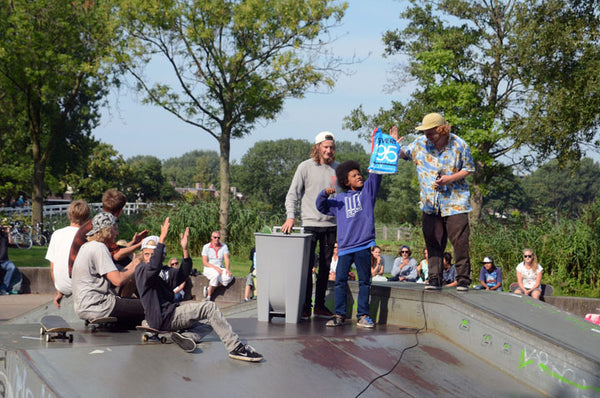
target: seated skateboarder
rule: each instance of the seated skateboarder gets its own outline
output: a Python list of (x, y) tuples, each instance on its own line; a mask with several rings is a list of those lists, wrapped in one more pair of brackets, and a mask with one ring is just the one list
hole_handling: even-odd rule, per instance
[[(187, 279), (192, 268), (192, 261), (189, 255), (188, 247), (189, 227), (180, 235), (183, 258), (181, 265), (169, 283), (161, 278), (160, 274), (165, 253), (164, 243), (169, 229), (169, 218), (167, 217), (161, 227), (161, 233), (159, 238), (154, 236), (145, 238), (142, 244), (143, 263), (139, 264), (135, 272), (137, 286), (144, 309), (148, 325), (152, 328), (164, 331), (173, 331), (171, 339), (187, 352), (193, 352), (196, 347), (196, 339), (187, 336), (193, 334), (195, 328), (200, 328), (204, 326), (200, 321), (206, 320), (221, 339), (229, 353), (229, 358), (252, 362), (261, 361), (263, 357), (250, 346), (242, 343), (213, 301), (206, 301), (200, 302), (192, 301), (177, 303), (174, 298), (173, 287), (177, 286)], [(188, 330), (193, 333), (179, 333), (179, 330)]]

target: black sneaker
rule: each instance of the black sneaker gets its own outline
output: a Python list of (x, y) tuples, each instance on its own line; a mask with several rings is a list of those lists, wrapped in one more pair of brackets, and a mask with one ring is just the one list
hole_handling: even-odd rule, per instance
[(427, 290), (438, 291), (442, 289), (441, 285), (438, 279), (436, 278), (430, 278), (429, 283), (429, 284), (425, 286), (425, 290)]
[(176, 343), (182, 349), (187, 352), (193, 352), (196, 348), (196, 342), (190, 337), (188, 337), (178, 332), (172, 332), (171, 337), (172, 341)]
[(250, 362), (259, 362), (263, 359), (262, 355), (255, 351), (255, 349), (249, 345), (245, 345), (241, 343), (233, 350), (229, 353), (229, 357), (233, 359)]

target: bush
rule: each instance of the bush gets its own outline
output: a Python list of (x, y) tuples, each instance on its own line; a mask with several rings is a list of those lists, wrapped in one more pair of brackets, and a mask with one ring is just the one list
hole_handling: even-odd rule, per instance
[[(170, 217), (170, 232), (167, 238), (167, 245), (179, 246), (179, 235), (186, 227), (190, 227), (189, 248), (192, 256), (200, 256), (203, 245), (209, 242), (212, 231), (219, 229), (219, 204), (217, 199), (190, 203), (183, 201), (168, 205), (155, 205), (143, 215), (121, 217), (124, 221), (119, 223), (120, 235), (130, 239), (136, 231), (147, 229), (151, 235), (159, 235), (161, 226), (166, 216)], [(268, 218), (234, 200), (230, 206), (229, 224), (227, 230), (228, 239), (226, 243), (233, 255), (246, 256), (254, 244), (254, 233), (262, 230), (265, 225), (275, 225), (280, 221), (275, 218)]]

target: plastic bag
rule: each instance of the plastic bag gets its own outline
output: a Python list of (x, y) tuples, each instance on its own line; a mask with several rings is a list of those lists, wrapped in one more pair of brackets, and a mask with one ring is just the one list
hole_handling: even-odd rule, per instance
[(372, 139), (372, 149), (369, 167), (368, 169), (371, 173), (378, 174), (393, 174), (397, 173), (397, 165), (399, 158), (400, 146), (393, 137), (382, 132), (380, 128), (376, 128), (373, 132)]

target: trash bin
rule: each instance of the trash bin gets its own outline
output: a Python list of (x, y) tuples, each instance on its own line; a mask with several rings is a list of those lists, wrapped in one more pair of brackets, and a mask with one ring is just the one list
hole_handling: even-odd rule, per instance
[(284, 234), (276, 232), (271, 234), (261, 233), (255, 233), (255, 242), (257, 261), (257, 281), (260, 285), (260, 292), (257, 298), (257, 313), (259, 321), (270, 321), (273, 316), (285, 317), (285, 323), (299, 323), (303, 304), (305, 299), (311, 234), (301, 233)]

